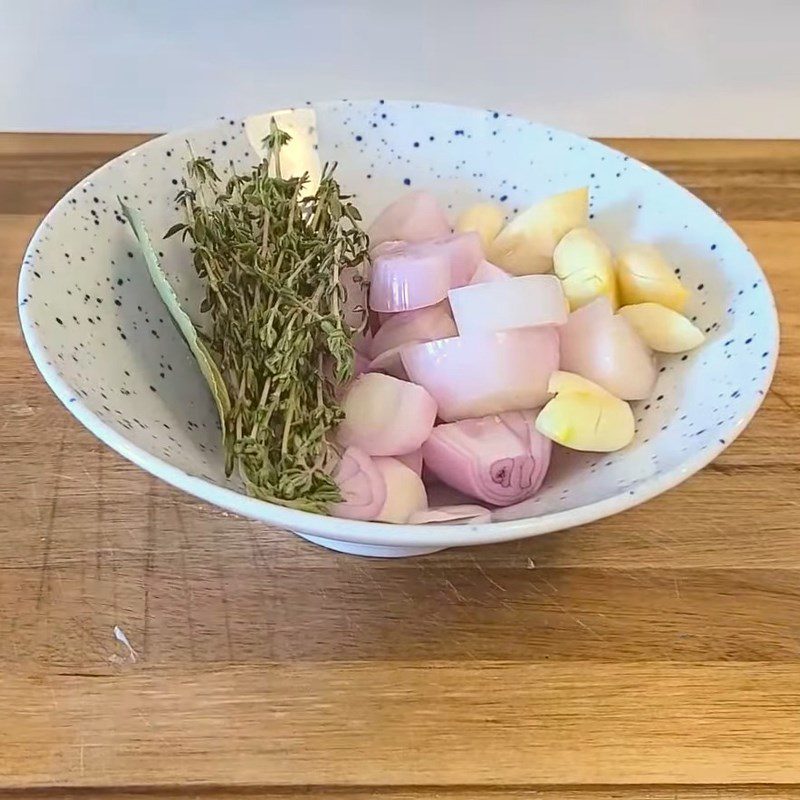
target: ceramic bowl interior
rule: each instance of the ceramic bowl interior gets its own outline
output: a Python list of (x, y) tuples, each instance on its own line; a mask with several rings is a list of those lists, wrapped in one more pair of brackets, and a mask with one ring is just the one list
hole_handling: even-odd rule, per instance
[[(210, 156), (221, 171), (247, 168), (256, 158), (252, 141), (260, 119), (221, 119), (211, 126), (163, 136), (112, 161), (71, 190), (47, 216), (26, 253), (20, 281), (20, 313), (24, 332), (38, 368), (67, 408), (106, 443), (147, 470), (193, 494), (239, 513), (318, 537), (368, 545), (424, 549), (510, 539), (579, 524), (627, 508), (678, 483), (712, 459), (740, 432), (762, 401), (773, 373), (778, 337), (774, 302), (763, 274), (741, 240), (710, 208), (656, 171), (598, 143), (491, 110), (380, 100), (311, 104), (281, 113), (282, 123), (315, 143), (321, 160), (337, 161), (340, 183), (355, 195), (367, 221), (406, 189), (428, 188), (453, 214), (477, 200), (496, 200), (510, 216), (539, 198), (584, 184), (590, 187), (592, 224), (615, 249), (632, 239), (650, 241), (662, 248), (693, 295), (687, 313), (708, 335), (706, 344), (689, 355), (664, 357), (653, 398), (635, 405), (636, 442), (621, 452), (605, 455), (559, 452), (542, 491), (530, 501), (497, 512), (493, 523), (479, 526), (395, 526), (339, 520), (285, 509), (246, 497), (224, 475), (214, 406), (197, 366), (153, 288), (137, 246), (119, 210), (117, 195), (140, 209), (155, 239), (180, 218), (174, 200), (190, 144), (196, 153)], [(189, 312), (196, 316), (201, 291), (183, 245), (176, 237), (158, 243), (164, 264)]]

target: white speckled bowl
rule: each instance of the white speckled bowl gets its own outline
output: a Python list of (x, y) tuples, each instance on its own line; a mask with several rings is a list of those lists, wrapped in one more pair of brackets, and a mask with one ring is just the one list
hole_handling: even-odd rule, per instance
[[(652, 399), (635, 405), (638, 429), (634, 444), (611, 456), (560, 452), (540, 494), (519, 506), (498, 511), (492, 524), (420, 526), (355, 522), (291, 510), (244, 496), (224, 475), (214, 406), (197, 366), (153, 288), (129, 227), (118, 214), (116, 195), (139, 207), (152, 233), (162, 233), (178, 218), (173, 199), (186, 155), (185, 139), (222, 167), (231, 160), (242, 167), (255, 159), (242, 121), (222, 119), (213, 126), (163, 136), (112, 161), (70, 191), (45, 218), (26, 252), (19, 284), (20, 319), (30, 351), (45, 379), (70, 412), (109, 446), (161, 479), (228, 510), (292, 530), (321, 544), (347, 552), (387, 556), (430, 552), (446, 547), (511, 540), (582, 524), (629, 508), (671, 488), (707, 464), (740, 433), (760, 405), (772, 377), (778, 349), (778, 323), (772, 296), (762, 271), (737, 235), (704, 203), (654, 170), (600, 144), (498, 112), (422, 103), (342, 101), (303, 106), (299, 120), (314, 112), (321, 159), (339, 161), (339, 178), (346, 190), (355, 193), (367, 221), (408, 186), (430, 188), (454, 213), (477, 199), (497, 199), (511, 215), (541, 197), (583, 184), (590, 185), (594, 226), (616, 248), (632, 238), (658, 243), (679, 268), (682, 281), (694, 291), (688, 314), (708, 333), (707, 344), (688, 356), (666, 356)], [(199, 306), (200, 291), (186, 254), (176, 237), (160, 244), (164, 264), (191, 312)]]

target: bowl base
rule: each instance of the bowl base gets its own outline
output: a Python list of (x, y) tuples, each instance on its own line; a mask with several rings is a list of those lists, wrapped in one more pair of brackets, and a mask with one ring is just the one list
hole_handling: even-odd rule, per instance
[(302, 538), (312, 543), (331, 550), (351, 555), (381, 558), (399, 558), (430, 554), (446, 548), (440, 547), (396, 547), (360, 544), (329, 539), (298, 533)]

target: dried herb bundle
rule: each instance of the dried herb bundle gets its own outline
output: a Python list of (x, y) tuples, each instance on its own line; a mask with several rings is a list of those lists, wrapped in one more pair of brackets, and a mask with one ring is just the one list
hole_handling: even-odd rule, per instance
[(210, 325), (201, 335), (219, 369), (231, 404), (223, 422), (227, 474), (238, 468), (249, 492), (259, 498), (308, 511), (323, 512), (341, 497), (330, 472), (337, 455), (327, 435), (343, 416), (334, 394), (335, 385), (352, 377), (354, 360), (353, 337), (357, 331), (344, 322), (343, 308), (347, 298), (340, 277), (344, 270), (361, 270), (366, 263), (368, 238), (358, 225), (361, 216), (333, 178), (335, 165), (325, 165), (318, 189), (312, 196), (302, 196), (308, 177), (281, 177), (280, 149), (290, 138), (273, 123), (266, 141), (269, 156), (248, 174), (221, 181), (208, 158), (192, 158), (177, 200), (185, 208), (186, 222), (172, 227), (166, 236), (180, 233), (191, 241), (195, 269), (207, 287), (201, 311), (209, 313)]

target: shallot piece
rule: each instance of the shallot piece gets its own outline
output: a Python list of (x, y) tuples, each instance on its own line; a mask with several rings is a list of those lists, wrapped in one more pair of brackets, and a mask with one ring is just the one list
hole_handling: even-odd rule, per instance
[(512, 276), (499, 267), (484, 259), (478, 266), (470, 281), (470, 285), (482, 284), (492, 282), (509, 280)]
[(369, 355), (374, 359), (389, 350), (411, 343), (429, 341), (456, 335), (457, 329), (447, 302), (443, 302), (436, 305), (414, 310), (389, 315), (371, 341)]
[(374, 517), (375, 521), (401, 524), (409, 521), (411, 516), (428, 508), (428, 501), (426, 489), (419, 475), (396, 458), (384, 457), (374, 458), (374, 463), (382, 476), (386, 487), (386, 498), (381, 508)]
[(568, 305), (559, 279), (552, 275), (529, 275), (463, 287), (451, 290), (448, 295), (456, 325), (460, 334), (495, 331), (546, 325), (562, 325), (567, 321)]
[(624, 400), (635, 400), (647, 398), (652, 392), (657, 376), (657, 371), (651, 351), (626, 319), (614, 313), (608, 297), (600, 297), (571, 313), (566, 324), (560, 330), (561, 354), (560, 369), (578, 374), (598, 384), (612, 394)]
[(535, 429), (536, 411), (521, 411), (472, 419), (436, 426), (423, 447), (424, 463), (440, 480), (465, 494), (496, 506), (508, 506), (533, 496), (542, 484), (550, 462), (551, 442)]
[(386, 484), (382, 474), (370, 456), (357, 447), (349, 447), (345, 451), (332, 473), (342, 495), (342, 501), (331, 506), (330, 511), (331, 515), (349, 519), (372, 520), (384, 506), (386, 498)]
[(474, 275), (478, 267), (485, 258), (479, 234), (473, 231), (453, 235), (433, 240), (425, 244), (442, 249), (446, 253), (451, 269), (451, 287), (455, 288), (467, 285)]
[(383, 352), (369, 362), (366, 372), (383, 373), (404, 381), (409, 379), (401, 358), (401, 352), (404, 346), (403, 344), (389, 349)]
[(370, 306), (376, 312), (404, 312), (433, 305), (445, 299), (448, 289), (467, 285), (484, 257), (478, 233), (470, 232), (418, 242), (391, 241), (382, 243), (372, 251), (374, 265), (371, 277)]
[(368, 231), (371, 249), (386, 241), (399, 240), (413, 242), (444, 236), (450, 233), (450, 224), (442, 208), (434, 196), (425, 191), (414, 191), (406, 194), (385, 208), (374, 221)]
[(421, 476), (423, 465), (423, 459), (421, 448), (410, 453), (396, 456), (397, 459)]
[(451, 286), (451, 264), (446, 250), (426, 243), (415, 246), (410, 242), (392, 241), (380, 245), (373, 253), (373, 266), (369, 298), (370, 309), (379, 312), (403, 312), (434, 305), (445, 299)]
[(413, 382), (426, 388), (438, 404), (439, 417), (446, 421), (539, 407), (549, 399), (547, 384), (552, 373), (559, 368), (559, 336), (554, 327), (543, 326), (465, 335), (404, 346), (400, 354), (407, 373)]
[(357, 350), (354, 351), (354, 377), (358, 377), (363, 374), (369, 371), (370, 361), (367, 357)]
[(408, 521), (411, 524), (482, 524), (491, 522), (491, 512), (480, 505), (463, 504), (455, 505), (432, 507), (427, 510), (412, 514)]
[(423, 387), (383, 374), (371, 372), (361, 376), (352, 383), (342, 402), (345, 417), (336, 430), (336, 438), (342, 445), (359, 447), (367, 454), (375, 456), (402, 455), (418, 449), (428, 436), (433, 426), (437, 411), (436, 402)]

